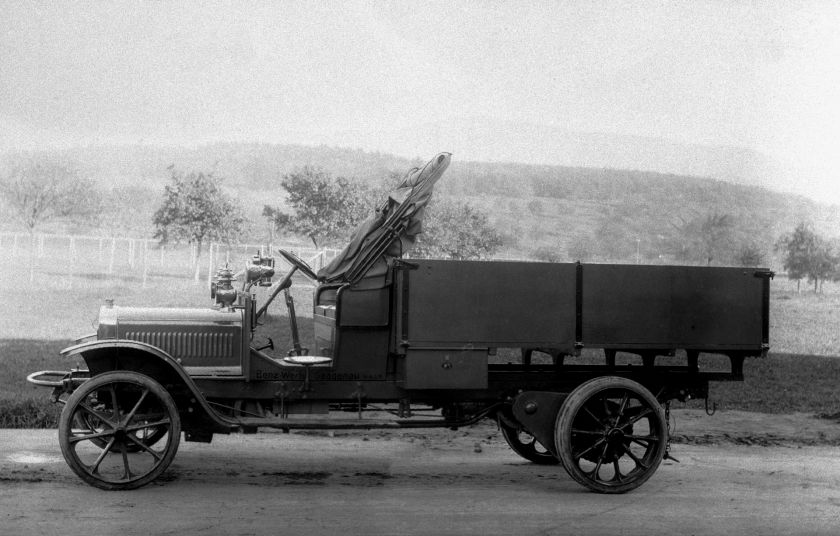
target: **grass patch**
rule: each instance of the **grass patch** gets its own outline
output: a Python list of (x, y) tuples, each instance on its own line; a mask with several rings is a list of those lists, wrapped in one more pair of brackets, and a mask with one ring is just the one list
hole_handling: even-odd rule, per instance
[(69, 345), (70, 341), (17, 340), (0, 340), (0, 428), (55, 428), (57, 424), (61, 406), (48, 401), (52, 389), (30, 385), (26, 380), (27, 374), (40, 370), (68, 370), (76, 365), (75, 361), (69, 361), (60, 357), (57, 352)]
[[(710, 402), (716, 402), (719, 409), (727, 409), (771, 413), (794, 413), (833, 414), (840, 411), (840, 391), (837, 387), (837, 380), (840, 376), (840, 359), (829, 357), (774, 353), (765, 358), (749, 358), (744, 365), (745, 382), (713, 382), (710, 387)], [(691, 406), (702, 407), (703, 401), (692, 401)]]
[(70, 345), (71, 341), (64, 341), (12, 339), (10, 340), (0, 340), (0, 399), (7, 399), (46, 398), (49, 394), (50, 388), (34, 386), (26, 381), (26, 376), (33, 372), (41, 370), (69, 370), (77, 365), (76, 361), (63, 358), (58, 355), (61, 349)]
[[(50, 402), (47, 395), (39, 398), (5, 399), (0, 398), (0, 428), (56, 428), (61, 410), (61, 405)], [(44, 394), (48, 393), (48, 389), (44, 389)]]

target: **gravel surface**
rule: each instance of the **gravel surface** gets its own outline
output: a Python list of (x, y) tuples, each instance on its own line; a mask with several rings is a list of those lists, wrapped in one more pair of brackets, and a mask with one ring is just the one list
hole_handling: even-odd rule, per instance
[(510, 451), (491, 422), (456, 431), (441, 430), (293, 433), (264, 432), (254, 435), (216, 436), (211, 444), (182, 443), (175, 461), (160, 480), (144, 488), (128, 492), (105, 492), (87, 486), (70, 471), (61, 456), (55, 430), (0, 430), (0, 533), (11, 535), (117, 534), (121, 536), (169, 534), (507, 534), (836, 534), (840, 523), (840, 423), (804, 415), (772, 415), (728, 411), (708, 418), (702, 411), (677, 410), (674, 455), (680, 462), (665, 461), (651, 480), (633, 492), (619, 496), (594, 495), (574, 483), (561, 468), (532, 465)]

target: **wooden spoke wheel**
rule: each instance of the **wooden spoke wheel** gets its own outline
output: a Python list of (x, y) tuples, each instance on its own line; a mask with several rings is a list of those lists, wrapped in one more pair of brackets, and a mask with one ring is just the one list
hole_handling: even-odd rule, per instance
[(498, 422), (503, 436), (510, 448), (520, 456), (534, 463), (542, 465), (556, 465), (560, 461), (534, 437), (517, 424), (512, 417), (499, 416)]
[(172, 397), (158, 382), (142, 374), (125, 371), (115, 371), (98, 375), (83, 383), (67, 400), (59, 421), (59, 437), (62, 453), (70, 468), (88, 484), (106, 490), (120, 490), (135, 489), (151, 482), (166, 470), (176, 454), (180, 439), (180, 418)]
[(555, 439), (560, 460), (571, 477), (590, 490), (602, 493), (623, 493), (637, 488), (651, 477), (664, 457), (667, 439), (667, 425), (663, 411), (657, 400), (646, 388), (634, 381), (619, 377), (599, 377), (584, 383), (571, 393), (559, 411), (555, 425)]
[[(150, 426), (145, 428), (131, 432), (134, 437), (147, 446), (152, 446), (167, 434), (167, 428)], [(81, 429), (86, 429), (98, 432), (102, 432), (107, 430), (105, 424), (98, 418), (86, 412), (79, 412), (74, 418), (74, 427)], [(103, 449), (109, 444), (105, 436), (92, 438), (91, 443)], [(129, 442), (126, 446), (129, 452), (137, 452), (142, 449), (139, 444)]]

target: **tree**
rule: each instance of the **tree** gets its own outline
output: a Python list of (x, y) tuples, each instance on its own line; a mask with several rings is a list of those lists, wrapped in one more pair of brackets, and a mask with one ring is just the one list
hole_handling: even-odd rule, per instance
[(79, 178), (77, 172), (68, 166), (52, 161), (35, 159), (16, 163), (0, 180), (0, 192), (9, 210), (28, 232), (30, 241), (29, 256), (29, 276), (30, 282), (34, 281), (34, 233), (37, 228), (49, 222), (62, 220), (77, 221), (94, 220), (100, 211), (101, 201), (98, 192), (91, 181)]
[(274, 242), (274, 239), (277, 233), (289, 227), (291, 222), (290, 216), (284, 213), (278, 208), (268, 205), (264, 205), (262, 215), (267, 220), (269, 232), (269, 242)]
[(412, 256), (423, 257), (461, 259), (477, 259), (490, 257), (502, 244), (501, 236), (490, 224), (486, 214), (466, 203), (455, 201), (448, 198), (439, 198), (433, 200), (427, 208), (422, 232), (412, 252)]
[(707, 215), (700, 225), (700, 232), (699, 241), (701, 245), (703, 254), (707, 265), (710, 267), (713, 261), (723, 256), (724, 252), (731, 242), (732, 238), (733, 221), (729, 215), (716, 213)]
[(239, 204), (221, 189), (222, 179), (216, 177), (211, 173), (197, 172), (193, 171), (186, 175), (169, 166), (171, 183), (165, 187), (163, 203), (154, 214), (153, 221), (156, 230), (154, 236), (161, 244), (187, 242), (196, 246), (196, 254), (193, 261), (198, 279), (198, 266), (203, 244), (214, 241), (228, 242), (241, 233), (245, 224), (244, 212)]
[(719, 261), (732, 255), (732, 248), (734, 223), (731, 215), (715, 213), (702, 217), (698, 217), (691, 220), (680, 219), (680, 224), (671, 224), (675, 232), (671, 240), (674, 256), (680, 261), (699, 261), (709, 266), (715, 261)]
[(263, 211), (263, 215), (281, 223), (292, 231), (307, 237), (318, 247), (346, 240), (363, 220), (371, 214), (373, 193), (369, 188), (362, 184), (343, 177), (332, 178), (328, 173), (307, 166), (300, 170), (284, 176), (280, 184), (287, 191), (287, 202), (293, 213), (287, 215), (278, 208), (266, 206)]
[(533, 259), (544, 262), (553, 262), (555, 263), (562, 262), (568, 259), (559, 252), (557, 248), (548, 246), (542, 246), (532, 250), (531, 256)]
[(737, 260), (739, 265), (743, 267), (756, 267), (765, 263), (765, 254), (763, 249), (759, 245), (754, 242), (748, 242), (742, 244), (737, 253)]
[(93, 219), (99, 212), (101, 202), (99, 194), (92, 181), (81, 179), (75, 170), (58, 162), (30, 160), (16, 165), (0, 180), (0, 190), (10, 211), (31, 236), (38, 227), (49, 222), (63, 219), (74, 221)]
[(818, 247), (808, 274), (809, 281), (813, 283), (815, 293), (822, 291), (822, 285), (825, 280), (835, 278), (839, 259), (837, 255), (825, 240), (820, 240)]
[(799, 223), (793, 232), (781, 237), (776, 245), (776, 249), (784, 254), (783, 265), (789, 278), (797, 281), (797, 292), (802, 278), (807, 277), (809, 281), (814, 283), (815, 292), (818, 291), (820, 283), (834, 274), (837, 270), (838, 258), (827, 241), (818, 235), (805, 223)]

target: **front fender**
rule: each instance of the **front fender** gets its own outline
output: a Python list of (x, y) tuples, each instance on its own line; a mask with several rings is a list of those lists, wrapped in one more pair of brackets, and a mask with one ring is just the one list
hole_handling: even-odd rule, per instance
[(129, 370), (151, 377), (166, 388), (174, 398), (186, 427), (209, 428), (216, 432), (228, 433), (234, 430), (237, 426), (213, 410), (195, 383), (178, 361), (166, 352), (155, 346), (140, 341), (120, 339), (93, 340), (62, 349), (60, 355), (67, 357), (80, 356), (85, 362), (90, 372), (91, 377), (105, 372), (117, 370)]

